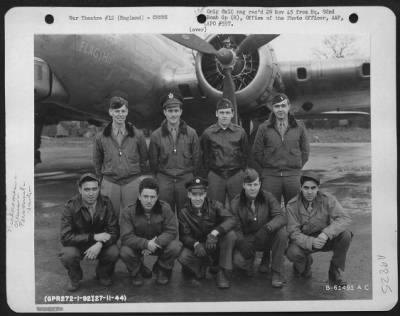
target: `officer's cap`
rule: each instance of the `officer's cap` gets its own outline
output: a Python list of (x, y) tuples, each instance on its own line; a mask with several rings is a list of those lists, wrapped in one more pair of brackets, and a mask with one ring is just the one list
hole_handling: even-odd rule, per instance
[(118, 109), (125, 105), (127, 108), (128, 106), (128, 102), (125, 98), (116, 95), (116, 96), (111, 97), (110, 102), (110, 109)]
[(170, 107), (174, 107), (178, 106), (182, 107), (183, 103), (183, 97), (179, 94), (174, 92), (170, 92), (161, 97), (160, 102), (160, 103), (164, 110)]
[(185, 184), (186, 189), (192, 191), (190, 190), (196, 189), (200, 189), (207, 190), (208, 185), (208, 181), (201, 177), (196, 176)]
[(80, 177), (78, 181), (78, 185), (81, 186), (82, 184), (82, 183), (90, 181), (95, 181), (99, 183), (101, 183), (100, 182), (96, 175), (92, 173), (85, 173)]
[(227, 98), (223, 98), (219, 100), (216, 105), (216, 109), (217, 111), (221, 109), (229, 109), (227, 108), (233, 109), (233, 103)]
[(301, 176), (300, 181), (301, 185), (305, 184), (303, 183), (310, 180), (315, 182), (318, 185), (320, 185), (320, 176), (316, 173), (312, 171), (304, 171), (302, 175)]
[(282, 103), (283, 101), (287, 100), (288, 104), (289, 103), (289, 99), (286, 95), (282, 93), (279, 93), (275, 95), (272, 100), (271, 105), (272, 106), (276, 104)]

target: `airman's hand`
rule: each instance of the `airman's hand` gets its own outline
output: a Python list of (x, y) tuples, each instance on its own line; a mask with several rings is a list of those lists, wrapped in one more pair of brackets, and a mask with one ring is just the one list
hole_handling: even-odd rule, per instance
[(104, 232), (103, 233), (95, 234), (94, 237), (93, 237), (95, 241), (105, 242), (109, 240), (111, 237), (112, 236), (108, 233)]
[(101, 242), (98, 242), (96, 243), (87, 249), (84, 253), (85, 254), (84, 259), (95, 260), (99, 254), (103, 246)]
[(158, 249), (162, 247), (156, 242), (157, 237), (152, 238), (154, 239), (148, 241), (147, 249), (153, 253)]

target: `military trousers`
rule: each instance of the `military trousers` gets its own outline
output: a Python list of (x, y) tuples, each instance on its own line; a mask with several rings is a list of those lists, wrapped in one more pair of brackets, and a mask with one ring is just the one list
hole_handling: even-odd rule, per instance
[[(256, 237), (255, 234), (249, 234), (244, 236), (244, 240), (250, 244), (253, 247), (254, 251), (258, 251), (267, 252), (271, 251), (272, 256), (271, 263), (271, 269), (275, 271), (280, 273), (283, 271), (284, 259), (284, 254), (287, 246), (288, 236), (287, 232), (286, 227), (283, 227), (278, 230), (267, 235), (266, 239), (261, 241), (256, 241)], [(236, 248), (234, 252), (233, 261), (234, 265), (242, 269), (246, 270), (253, 265), (254, 259), (255, 258), (245, 259), (237, 248)]]
[(159, 198), (164, 201), (168, 203), (173, 211), (179, 212), (183, 207), (187, 198), (187, 191), (185, 187), (186, 182), (190, 181), (193, 177), (193, 173), (187, 173), (183, 175), (175, 177), (161, 173), (158, 173), (156, 178), (159, 184)]
[(216, 200), (220, 202), (225, 206), (225, 200), (227, 196), (230, 202), (236, 195), (240, 193), (242, 189), (243, 177), (243, 171), (241, 170), (236, 173), (226, 178), (211, 171), (208, 174), (208, 195), (210, 199)]
[[(64, 267), (67, 269), (68, 275), (71, 281), (78, 281), (83, 278), (83, 274), (80, 262), (84, 256), (84, 251), (90, 247), (84, 248), (86, 249), (70, 246), (66, 247), (63, 247), (59, 253), (59, 257)], [(119, 257), (119, 250), (115, 243), (107, 247), (103, 246), (98, 256), (98, 264), (96, 270), (96, 276), (102, 279), (110, 279), (114, 272), (115, 263), (116, 263)]]
[[(182, 243), (177, 240), (172, 240), (166, 247), (162, 249), (158, 249), (153, 255), (158, 257), (156, 264), (160, 267), (164, 269), (169, 271), (173, 269), (174, 262), (182, 248)], [(120, 256), (122, 260), (125, 264), (131, 276), (135, 276), (139, 271), (143, 262), (143, 257), (142, 250), (138, 249), (133, 249), (130, 247), (122, 245), (120, 252)]]
[(302, 248), (294, 243), (290, 243), (287, 251), (287, 255), (288, 259), (294, 263), (296, 267), (297, 271), (302, 272), (304, 271), (308, 256), (315, 252), (323, 251), (324, 252), (329, 251), (333, 251), (332, 264), (344, 271), (347, 253), (353, 236), (352, 232), (345, 230), (337, 236), (331, 240), (327, 241), (323, 248), (310, 250)]
[(197, 277), (201, 278), (201, 270), (204, 266), (211, 265), (218, 263), (219, 267), (226, 270), (232, 270), (233, 265), (232, 260), (233, 250), (236, 238), (236, 234), (232, 231), (230, 231), (219, 238), (216, 251), (207, 251), (207, 256), (203, 257), (196, 256), (193, 250), (185, 247), (179, 255), (178, 260), (181, 264), (183, 266), (193, 272)]
[(138, 177), (134, 179), (130, 182), (122, 185), (111, 182), (103, 178), (101, 185), (101, 193), (106, 196), (110, 198), (113, 207), (118, 219), (119, 219), (121, 210), (136, 201), (138, 195), (139, 185), (141, 178), (139, 175)]
[(264, 175), (263, 173), (262, 179), (263, 177), (262, 184), (262, 190), (267, 191), (272, 193), (277, 200), (280, 205), (282, 197), (284, 198), (284, 202), (285, 206), (291, 199), (299, 193), (300, 189), (300, 175), (288, 176), (280, 176)]

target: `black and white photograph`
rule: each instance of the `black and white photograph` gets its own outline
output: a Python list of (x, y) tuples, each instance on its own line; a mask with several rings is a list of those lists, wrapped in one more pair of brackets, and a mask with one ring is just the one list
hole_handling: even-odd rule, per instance
[[(82, 306), (100, 311), (189, 311), (195, 306), (202, 311), (282, 311), (297, 310), (334, 310), (335, 301), (342, 310), (356, 310), (372, 301), (381, 309), (389, 309), (397, 292), (396, 249), (394, 236), (396, 208), (395, 173), (385, 170), (390, 187), (384, 197), (374, 172), (386, 168), (376, 165), (375, 152), (379, 146), (383, 156), (394, 139), (387, 133), (384, 140), (375, 133), (395, 132), (392, 117), (384, 117), (372, 107), (394, 101), (395, 90), (382, 93), (385, 83), (374, 81), (372, 69), (379, 68), (383, 61), (372, 54), (377, 31), (367, 26), (351, 29), (352, 19), (344, 8), (340, 14), (325, 8), (285, 10), (285, 26), (263, 30), (255, 20), (274, 18), (281, 13), (269, 8), (247, 8), (247, 12), (233, 9), (180, 8), (181, 15), (196, 14), (198, 25), (210, 31), (190, 31), (182, 26), (175, 32), (163, 27), (119, 29), (121, 23), (167, 23), (172, 11), (141, 11), (125, 14), (105, 10), (73, 12), (35, 15), (43, 17), (42, 24), (54, 25), (55, 31), (38, 26), (27, 32), (31, 46), (20, 61), (31, 70), (30, 86), (23, 88), (29, 112), (18, 121), (12, 106), (19, 98), (11, 83), (7, 88), (10, 104), (6, 104), (7, 122), (7, 178), (7, 244), (19, 246), (23, 237), (30, 241), (25, 272), (17, 267), (21, 255), (7, 253), (7, 274), (11, 277), (30, 276), (26, 286), (33, 301), (19, 311), (79, 311)], [(13, 161), (19, 130), (27, 131), (23, 160), (30, 165), (19, 168)], [(344, 17), (350, 26), (318, 29), (320, 24), (333, 24)], [(9, 305), (16, 301), (16, 286), (7, 282)], [(308, 23), (304, 30), (289, 23), (295, 17)], [(224, 15), (236, 23), (231, 29), (224, 26)], [(9, 41), (10, 52), (15, 52), (18, 45)], [(382, 199), (387, 203), (378, 210), (375, 204)], [(239, 27), (242, 16), (246, 27), (242, 32)], [(390, 297), (382, 304), (376, 297)], [(80, 27), (59, 27), (75, 23)], [(5, 68), (14, 77), (17, 71)], [(388, 245), (381, 238), (386, 232)], [(390, 103), (388, 113), (395, 113)]]

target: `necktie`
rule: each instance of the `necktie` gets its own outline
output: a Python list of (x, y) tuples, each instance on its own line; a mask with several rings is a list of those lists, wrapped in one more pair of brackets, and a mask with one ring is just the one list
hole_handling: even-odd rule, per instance
[(93, 220), (95, 211), (94, 209), (94, 206), (92, 205), (88, 207), (89, 212)]
[(173, 140), (173, 153), (176, 154), (177, 152), (176, 146), (177, 138), (177, 132), (175, 128), (173, 128), (171, 129), (171, 133)]
[(312, 211), (312, 202), (309, 202), (307, 207), (307, 211), (310, 212)]
[(177, 138), (177, 132), (175, 128), (172, 128), (171, 130), (171, 134), (175, 145)]
[(253, 217), (254, 222), (255, 221), (257, 220), (256, 213), (255, 201), (253, 200), (251, 201), (251, 205), (250, 207), (253, 214), (252, 213)]
[(121, 145), (124, 135), (123, 131), (122, 129), (118, 129), (117, 131), (117, 135), (116, 136), (118, 144)]
[(283, 139), (285, 131), (285, 126), (283, 122), (280, 122), (279, 125), (279, 131), (281, 135), (282, 139)]

